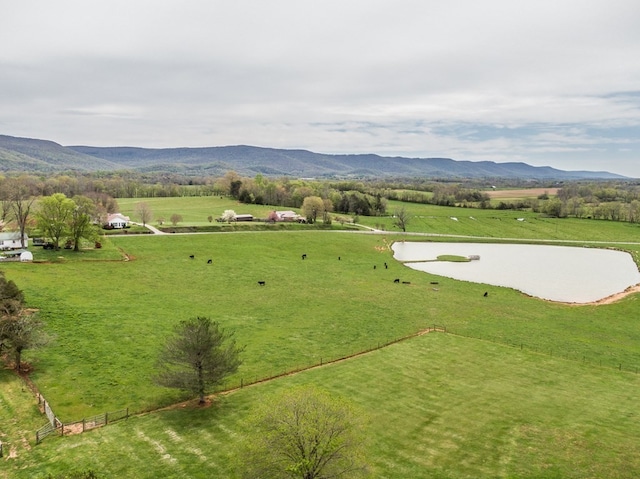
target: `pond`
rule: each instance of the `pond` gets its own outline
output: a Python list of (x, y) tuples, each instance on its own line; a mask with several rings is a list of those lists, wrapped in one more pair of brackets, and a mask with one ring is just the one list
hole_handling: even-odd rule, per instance
[[(578, 303), (594, 302), (624, 291), (629, 287), (640, 283), (640, 272), (629, 253), (608, 249), (542, 245), (422, 242), (395, 242), (393, 246), (394, 258), (413, 269), (460, 280), (514, 288), (526, 294), (557, 302)], [(437, 257), (446, 255), (480, 258), (465, 262), (437, 261)]]

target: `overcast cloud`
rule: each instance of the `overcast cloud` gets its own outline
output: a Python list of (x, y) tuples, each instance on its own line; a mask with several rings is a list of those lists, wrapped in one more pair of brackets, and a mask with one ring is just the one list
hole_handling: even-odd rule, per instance
[(169, 147), (243, 144), (282, 148), (302, 148), (325, 153), (375, 153), (388, 156), (447, 157), (462, 160), (522, 161), (537, 166), (547, 165), (566, 170), (604, 170), (640, 178), (640, 4), (639, 0), (285, 0), (19, 0), (0, 0), (0, 134), (47, 139), (66, 145)]

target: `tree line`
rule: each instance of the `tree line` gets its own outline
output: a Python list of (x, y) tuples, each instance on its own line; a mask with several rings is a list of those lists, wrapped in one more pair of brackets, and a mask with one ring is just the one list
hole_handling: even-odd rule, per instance
[[(433, 179), (399, 179), (319, 180), (282, 177), (276, 178), (257, 175), (253, 178), (243, 177), (232, 170), (220, 177), (192, 177), (162, 173), (85, 173), (74, 175), (59, 175), (45, 178), (32, 175), (0, 177), (0, 198), (2, 202), (2, 220), (11, 212), (10, 200), (14, 194), (23, 197), (43, 197), (61, 193), (71, 199), (81, 195), (92, 200), (96, 208), (95, 217), (117, 211), (117, 197), (136, 198), (225, 195), (247, 204), (269, 205), (287, 208), (302, 208), (307, 197), (320, 198), (324, 207), (310, 209), (317, 218), (330, 212), (366, 216), (388, 215), (388, 201), (395, 200), (403, 202), (486, 209), (530, 210), (557, 217), (568, 216), (640, 223), (640, 185), (633, 181), (587, 181), (565, 182), (560, 185), (550, 182), (544, 186), (559, 187), (557, 196), (543, 195), (530, 199), (492, 201), (486, 190), (490, 185), (523, 187), (532, 185), (523, 182), (500, 180), (465, 180), (449, 181)], [(13, 211), (17, 220), (25, 211)]]

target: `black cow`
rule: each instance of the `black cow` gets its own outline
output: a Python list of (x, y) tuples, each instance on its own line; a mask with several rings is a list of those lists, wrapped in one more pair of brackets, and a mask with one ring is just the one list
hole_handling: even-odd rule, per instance
[(212, 259), (209, 259), (207, 262), (207, 264), (212, 264)]
[(305, 260), (307, 256), (306, 254), (302, 254), (302, 260)]
[(399, 278), (395, 278), (397, 279), (394, 279), (394, 283), (400, 283), (400, 279)]
[(385, 269), (388, 269), (388, 266), (386, 262), (384, 264)]
[(193, 255), (188, 256), (191, 258), (189, 259), (193, 259), (196, 257)]
[(265, 286), (266, 282), (264, 281), (258, 281), (258, 285), (261, 286)]
[(488, 297), (488, 292), (485, 292), (483, 296), (486, 297)]

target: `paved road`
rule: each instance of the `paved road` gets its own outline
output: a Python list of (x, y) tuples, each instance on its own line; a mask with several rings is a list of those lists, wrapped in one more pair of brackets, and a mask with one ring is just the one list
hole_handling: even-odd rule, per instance
[[(386, 231), (377, 229), (363, 225), (356, 225), (365, 229), (364, 231), (342, 230), (335, 230), (336, 233), (344, 233), (377, 234), (401, 234), (407, 236), (414, 236), (450, 238), (462, 238), (470, 240), (485, 240), (505, 241), (525, 243), (533, 243), (537, 242), (544, 243), (572, 243), (607, 244), (630, 245), (639, 245), (640, 242), (636, 242), (581, 240), (543, 239), (516, 238), (500, 237), (490, 237), (492, 238), (477, 236), (445, 234), (417, 232), (409, 232), (401, 233), (397, 231)], [(143, 225), (154, 234), (161, 235), (171, 234), (162, 231), (149, 224)], [(209, 234), (208, 233), (178, 233), (181, 234)], [(264, 231), (248, 231), (254, 233), (259, 233)], [(141, 226), (141, 223), (132, 223)]]

